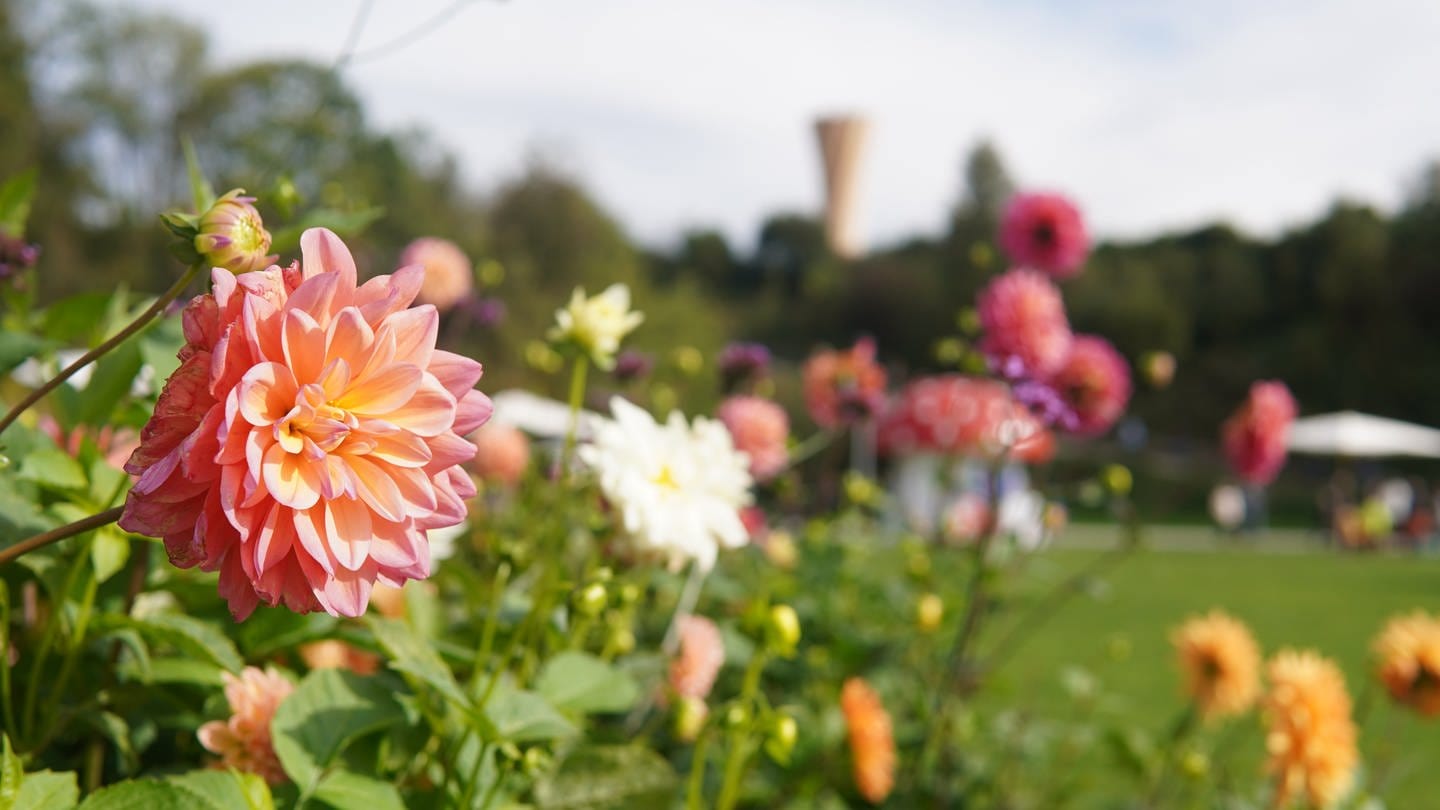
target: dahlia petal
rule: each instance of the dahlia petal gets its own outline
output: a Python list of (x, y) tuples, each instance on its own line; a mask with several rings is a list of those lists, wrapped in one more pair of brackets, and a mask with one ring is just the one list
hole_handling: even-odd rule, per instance
[[(303, 563), (308, 561), (318, 567), (323, 575), (332, 575), (335, 568), (323, 534), (324, 527), (324, 517), (320, 514), (320, 510), (311, 509), (293, 511), (293, 522), (297, 538), (299, 539), (302, 553), (297, 554), (297, 558)], [(313, 587), (316, 578), (307, 575)]]
[(407, 308), (418, 294), (424, 279), (424, 267), (412, 266), (399, 269), (387, 276), (378, 276), (367, 282), (356, 291), (354, 302), (367, 322), (378, 325), (389, 314)]
[(309, 313), (300, 309), (290, 309), (285, 312), (282, 332), (284, 355), (285, 360), (298, 384), (303, 385), (319, 381), (325, 354), (325, 332)]
[(237, 621), (242, 621), (250, 615), (258, 605), (259, 598), (250, 579), (246, 577), (238, 558), (238, 554), (230, 553), (221, 565), (218, 591), (220, 596), (227, 601), (231, 615)]
[(419, 367), (406, 363), (395, 363), (367, 376), (363, 374), (355, 380), (340, 398), (334, 402), (335, 406), (360, 415), (384, 416), (409, 402), (416, 396), (424, 380), (424, 373)]
[(406, 509), (398, 486), (388, 473), (387, 468), (358, 455), (347, 458), (347, 464), (358, 495), (367, 504), (381, 517), (387, 520), (398, 522), (404, 518)]
[(357, 308), (347, 307), (341, 311), (328, 327), (327, 334), (326, 362), (330, 363), (338, 359), (352, 362), (356, 359), (368, 357), (376, 334)]
[(493, 403), (487, 395), (477, 390), (471, 389), (464, 394), (458, 401), (453, 427), (454, 432), (461, 435), (466, 435), (478, 429), (490, 420), (494, 409)]
[(351, 571), (359, 570), (368, 558), (372, 535), (370, 510), (361, 502), (342, 499), (327, 502), (324, 508), (326, 529), (329, 540), (327, 546), (340, 566)]
[(376, 333), (390, 331), (394, 333), (396, 342), (396, 360), (413, 364), (423, 369), (430, 363), (438, 335), (439, 316), (435, 306), (425, 305), (400, 311), (387, 316), (381, 324)]
[(425, 467), (427, 472), (436, 473), (446, 468), (455, 466), (469, 461), (477, 455), (477, 444), (448, 431), (427, 440), (432, 462)]
[(467, 391), (472, 390), (483, 374), (483, 365), (473, 359), (448, 351), (437, 349), (432, 354), (427, 369), (450, 393), (458, 399), (464, 396)]
[(429, 555), (424, 533), (406, 524), (378, 520), (373, 523), (373, 539), (370, 551), (371, 557), (381, 569), (405, 569), (410, 568), (422, 560), (428, 560)]
[(279, 360), (283, 358), (283, 353), (276, 316), (278, 309), (275, 303), (254, 295), (246, 295), (241, 308), (241, 330), (253, 357), (257, 359)]
[(376, 444), (368, 455), (372, 457), (389, 463), (398, 467), (415, 468), (426, 467), (431, 461), (433, 454), (426, 440), (412, 433), (397, 430), (393, 433), (381, 436), (372, 436)]
[(387, 412), (377, 412), (387, 421), (421, 436), (428, 437), (436, 436), (450, 429), (455, 422), (457, 402), (432, 376), (422, 375), (423, 381), (412, 397), (401, 406)]
[(278, 503), (299, 510), (308, 509), (316, 504), (320, 499), (321, 478), (317, 465), (301, 456), (287, 453), (278, 443), (271, 445), (265, 454), (262, 464), (262, 479), (265, 489)]
[(283, 418), (293, 406), (297, 392), (296, 381), (288, 368), (277, 362), (268, 362), (255, 365), (242, 378), (237, 389), (239, 393), (239, 412), (248, 422), (258, 427), (268, 426)]
[[(337, 276), (338, 288), (349, 293), (356, 288), (357, 272), (352, 253), (336, 234), (326, 228), (310, 228), (301, 235), (302, 267), (306, 281), (320, 274)], [(340, 305), (348, 305), (349, 301), (339, 301)]]
[(333, 305), (340, 279), (334, 273), (325, 273), (307, 277), (297, 289), (289, 295), (285, 308), (286, 312), (302, 311), (310, 315), (319, 327), (327, 326), (333, 310)]
[(335, 615), (354, 618), (363, 615), (367, 607), (373, 581), (357, 571), (346, 571), (342, 569), (326, 582), (323, 590)]
[(407, 508), (407, 515), (411, 517), (423, 517), (436, 510), (438, 504), (435, 489), (430, 478), (423, 470), (392, 466), (388, 471), (391, 479), (396, 485)]
[(295, 539), (294, 520), (284, 513), (284, 508), (277, 505), (272, 507), (256, 535), (254, 554), (254, 569), (258, 575), (263, 574), (271, 568), (279, 564), (290, 552), (293, 547)]

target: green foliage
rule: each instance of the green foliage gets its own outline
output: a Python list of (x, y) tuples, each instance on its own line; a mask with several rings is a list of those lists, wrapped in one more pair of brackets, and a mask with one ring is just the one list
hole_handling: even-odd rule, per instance
[(634, 678), (599, 659), (583, 652), (566, 651), (548, 660), (536, 679), (536, 691), (558, 709), (580, 713), (609, 713), (627, 711), (639, 697), (639, 689)]
[(0, 183), (0, 236), (21, 237), (24, 233), (36, 187), (38, 170), (32, 169)]
[(600, 810), (638, 807), (663, 806), (675, 789), (677, 778), (670, 764), (653, 752), (641, 746), (582, 746), (573, 750), (562, 760), (554, 774), (538, 783), (535, 792), (537, 806), (542, 810)]
[[(305, 793), (312, 793), (321, 786), (345, 749), (361, 737), (404, 722), (404, 714), (391, 686), (378, 679), (361, 677), (348, 672), (323, 669), (313, 671), (303, 679), (276, 712), (272, 726), (275, 751), (287, 773)], [(342, 780), (342, 784), (334, 789), (338, 796), (351, 781)]]

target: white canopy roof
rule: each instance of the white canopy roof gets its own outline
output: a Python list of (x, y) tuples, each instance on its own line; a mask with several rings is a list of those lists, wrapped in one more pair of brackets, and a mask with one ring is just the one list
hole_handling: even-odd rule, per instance
[(1440, 458), (1440, 430), (1397, 420), (1349, 411), (1300, 418), (1292, 425), (1288, 445), (1292, 452), (1312, 454), (1375, 458), (1393, 456), (1411, 456)]

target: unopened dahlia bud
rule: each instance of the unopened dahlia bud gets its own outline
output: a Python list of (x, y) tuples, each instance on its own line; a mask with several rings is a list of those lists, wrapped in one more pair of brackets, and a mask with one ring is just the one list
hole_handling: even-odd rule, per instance
[(274, 263), (276, 257), (269, 254), (271, 237), (253, 203), (256, 198), (243, 196), (243, 189), (234, 189), (219, 198), (198, 220), (198, 233), (194, 239), (194, 247), (212, 266), (224, 268), (238, 274), (264, 268)]

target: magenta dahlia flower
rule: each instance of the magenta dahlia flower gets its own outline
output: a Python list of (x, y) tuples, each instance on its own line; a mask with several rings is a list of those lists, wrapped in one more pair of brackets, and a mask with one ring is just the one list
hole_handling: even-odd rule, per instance
[(410, 307), (422, 283), (423, 270), (411, 266), (357, 285), (355, 264), (347, 247), (327, 229), (310, 229), (301, 238), (303, 262), (237, 276), (218, 268), (212, 272), (213, 292), (193, 299), (185, 310), (181, 367), (168, 379), (126, 470), (137, 477), (119, 525), (130, 531), (162, 538), (173, 564), (220, 572), (219, 590), (238, 621), (261, 603), (346, 616), (362, 615), (375, 582), (398, 586), (430, 575), (427, 530), (458, 525), (476, 488), (461, 466), (475, 455), (475, 445), (462, 438), (488, 420), (492, 407), (488, 397), (472, 388), (483, 374), (480, 362), (435, 348), (439, 317), (433, 306)]
[(1071, 277), (1080, 271), (1088, 254), (1090, 242), (1081, 214), (1075, 205), (1064, 196), (1052, 193), (1020, 193), (1011, 198), (1002, 217), (999, 239), (1002, 248), (1014, 264), (1041, 270), (1058, 279)]
[(980, 347), (992, 364), (1010, 378), (1046, 376), (1059, 368), (1070, 350), (1072, 334), (1060, 292), (1050, 280), (1035, 270), (1013, 269), (992, 280), (976, 299), (984, 336)]
[(1285, 463), (1290, 428), (1297, 415), (1297, 405), (1288, 388), (1280, 381), (1257, 381), (1252, 386), (1246, 401), (1222, 426), (1222, 442), (1224, 453), (1238, 476), (1249, 483), (1264, 485), (1272, 482)]
[(1068, 355), (1060, 368), (1044, 382), (1056, 392), (1065, 407), (1066, 416), (1059, 421), (1065, 429), (1082, 435), (1095, 436), (1107, 432), (1124, 413), (1132, 391), (1130, 370), (1125, 360), (1107, 340), (1095, 336), (1081, 335), (1074, 338)]

